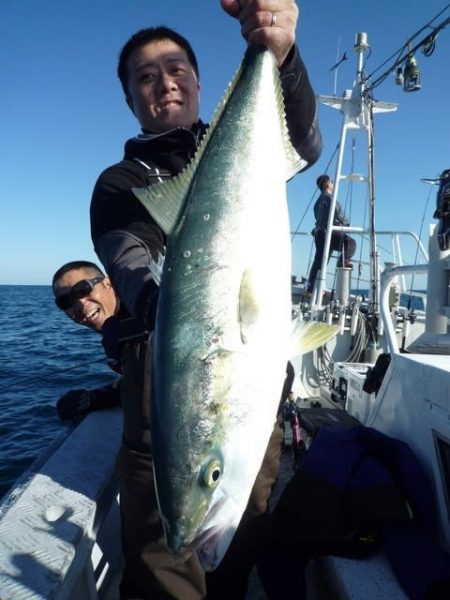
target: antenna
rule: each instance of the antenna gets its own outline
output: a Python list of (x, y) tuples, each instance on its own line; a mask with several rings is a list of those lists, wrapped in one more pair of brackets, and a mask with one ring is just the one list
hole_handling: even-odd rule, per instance
[(334, 67), (333, 66), (334, 72), (334, 89), (333, 93), (336, 97), (337, 93), (337, 83), (338, 71), (340, 51), (341, 39), (339, 36), (338, 40), (336, 56), (336, 63)]
[(329, 70), (335, 72), (334, 77), (334, 96), (337, 96), (337, 82), (338, 68), (343, 61), (347, 60), (347, 54), (345, 51), (344, 53), (340, 59), (339, 60), (340, 48), (340, 43), (341, 39), (339, 37), (338, 40), (338, 44), (337, 53), (336, 57), (337, 61), (333, 67)]

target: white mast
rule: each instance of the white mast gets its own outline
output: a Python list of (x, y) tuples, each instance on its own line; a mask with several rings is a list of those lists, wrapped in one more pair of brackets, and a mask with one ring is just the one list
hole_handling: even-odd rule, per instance
[[(363, 55), (369, 48), (367, 33), (357, 33), (356, 42), (353, 49), (357, 52), (357, 74), (352, 90), (345, 90), (343, 97), (318, 95), (317, 99), (324, 104), (341, 111), (343, 116), (338, 156), (331, 204), (325, 240), (325, 244), (321, 268), (318, 278), (316, 305), (321, 306), (326, 277), (327, 259), (330, 246), (332, 232), (337, 230), (350, 233), (363, 233), (364, 227), (345, 226), (333, 226), (334, 214), (341, 180), (347, 179), (354, 181), (367, 182), (369, 191), (370, 215), (371, 250), (370, 281), (370, 300), (373, 306), (377, 311), (378, 303), (377, 278), (378, 274), (378, 262), (376, 252), (375, 225), (375, 194), (373, 165), (374, 161), (373, 146), (373, 125), (372, 117), (374, 113), (396, 111), (398, 104), (373, 100), (366, 91), (366, 82), (363, 76)], [(368, 174), (364, 176), (352, 174), (346, 175), (342, 173), (342, 169), (347, 133), (349, 129), (358, 130), (365, 130), (367, 137)]]

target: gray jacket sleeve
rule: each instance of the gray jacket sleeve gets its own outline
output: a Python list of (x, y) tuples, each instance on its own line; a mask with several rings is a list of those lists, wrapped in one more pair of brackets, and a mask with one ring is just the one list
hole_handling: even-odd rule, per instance
[(158, 287), (160, 283), (164, 257), (159, 253), (158, 260), (154, 260), (147, 247), (139, 238), (124, 230), (115, 230), (105, 234), (98, 240), (96, 249), (99, 257), (106, 270), (110, 275), (115, 287), (120, 291), (120, 298), (129, 311), (133, 315), (146, 327), (151, 329), (152, 324), (149, 320), (151, 315), (150, 306), (155, 303)]

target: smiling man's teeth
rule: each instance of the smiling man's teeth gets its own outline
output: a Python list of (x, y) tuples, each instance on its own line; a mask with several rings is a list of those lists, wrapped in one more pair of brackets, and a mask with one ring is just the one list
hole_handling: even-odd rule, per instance
[(173, 100), (174, 101), (169, 101), (165, 103), (164, 102), (163, 109), (164, 109), (172, 105), (178, 105), (180, 104), (179, 101)]
[(96, 317), (99, 311), (98, 307), (85, 316), (86, 321), (87, 320), (91, 320)]

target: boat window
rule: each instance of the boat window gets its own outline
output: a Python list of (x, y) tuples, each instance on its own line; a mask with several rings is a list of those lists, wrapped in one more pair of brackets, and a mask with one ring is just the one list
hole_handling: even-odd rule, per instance
[(448, 515), (450, 519), (450, 441), (434, 431), (435, 442), (438, 452), (439, 463), (441, 474), (441, 478), (444, 484), (444, 492)]

